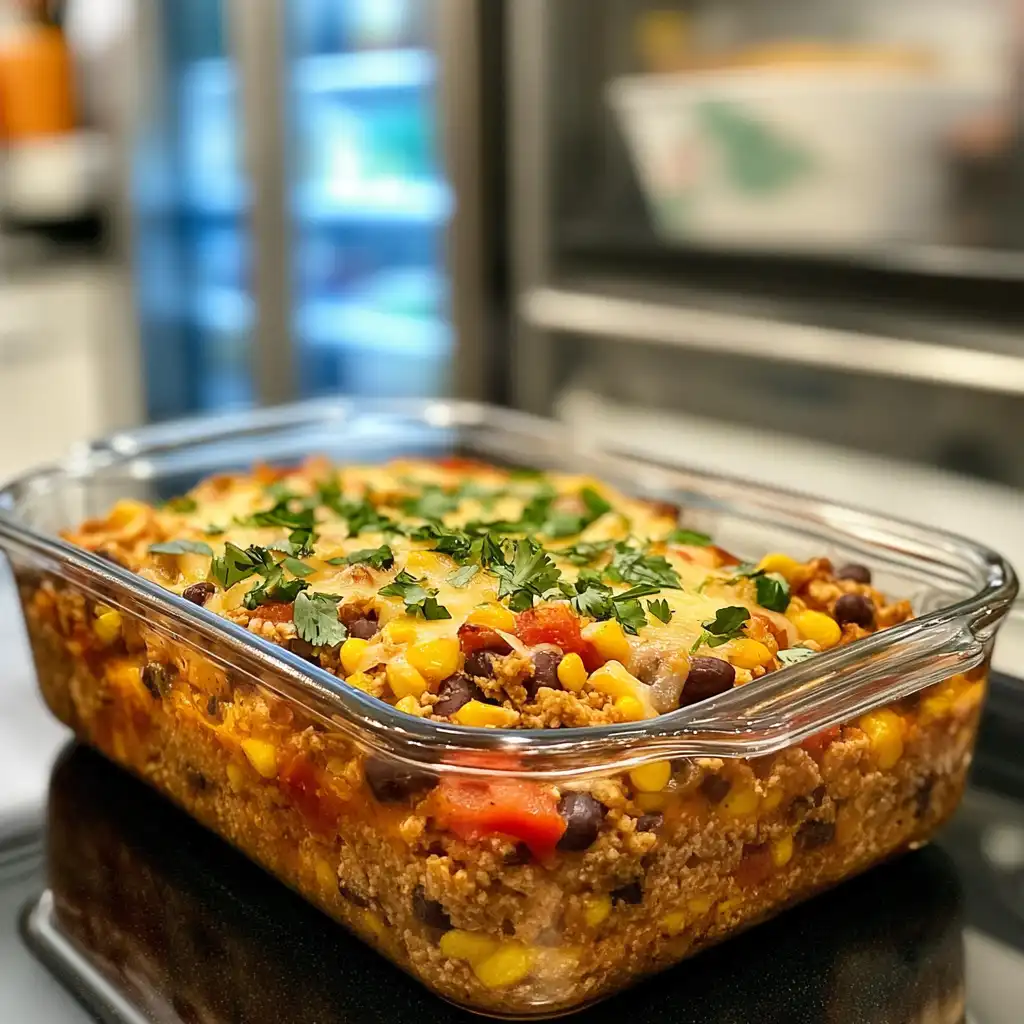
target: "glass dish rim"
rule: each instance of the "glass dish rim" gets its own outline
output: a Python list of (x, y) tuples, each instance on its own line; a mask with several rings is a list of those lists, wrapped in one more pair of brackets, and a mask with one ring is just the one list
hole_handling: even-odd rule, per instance
[[(597, 773), (666, 757), (751, 757), (775, 753), (841, 721), (900, 698), (982, 662), (989, 642), (1018, 592), (1014, 569), (996, 551), (956, 535), (778, 488), (654, 460), (631, 451), (581, 445), (577, 436), (555, 421), (477, 402), (445, 399), (356, 399), (344, 397), (312, 400), (256, 410), (149, 425), (76, 446), (66, 458), (15, 477), (0, 486), (0, 548), (27, 549), (60, 568), (69, 566), (188, 626), (190, 630), (265, 668), (257, 681), (290, 700), (302, 701), (292, 691), (275, 689), (274, 678), (285, 678), (295, 691), (317, 697), (331, 707), (330, 724), (343, 724), (400, 763), (468, 774), (503, 774), (541, 778)], [(831, 530), (847, 529), (849, 540), (878, 545), (885, 536), (915, 542), (925, 550), (944, 551), (985, 579), (980, 589), (955, 603), (776, 672), (704, 702), (640, 722), (558, 729), (485, 729), (428, 721), (402, 713), (288, 651), (100, 557), (17, 521), (18, 498), (48, 481), (87, 481), (96, 471), (152, 455), (279, 429), (341, 421), (362, 415), (397, 416), (435, 428), (495, 427), (558, 440), (564, 453), (599, 462), (636, 478), (637, 467), (678, 478), (677, 488), (689, 487), (722, 503), (743, 498), (779, 512), (795, 501), (816, 509)], [(833, 685), (799, 716), (771, 711), (824, 679), (869, 677), (887, 655), (895, 663), (883, 666), (891, 683), (855, 704), (828, 701), (841, 687)], [(504, 755), (488, 764), (472, 761), (479, 754)], [(848, 532), (854, 522), (873, 539)], [(765, 705), (758, 733), (757, 706)], [(928, 673), (928, 660), (942, 663)]]

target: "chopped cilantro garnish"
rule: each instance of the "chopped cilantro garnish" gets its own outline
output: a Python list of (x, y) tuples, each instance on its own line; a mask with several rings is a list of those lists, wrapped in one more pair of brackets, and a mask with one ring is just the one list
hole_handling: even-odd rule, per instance
[(224, 589), (228, 589), (257, 572), (258, 568), (264, 564), (262, 559), (254, 557), (250, 550), (244, 550), (231, 542), (227, 542), (222, 556), (213, 559), (210, 572), (210, 576), (219, 583)]
[(607, 576), (614, 581), (635, 584), (648, 584), (667, 589), (681, 589), (681, 583), (677, 572), (663, 556), (646, 554), (641, 550), (633, 548), (627, 543), (621, 543), (616, 546), (616, 552), (611, 563), (606, 571)]
[(665, 539), (670, 543), (692, 546), (707, 546), (712, 544), (712, 539), (709, 535), (695, 531), (686, 529), (676, 529)]
[(316, 647), (333, 647), (344, 641), (347, 636), (346, 626), (338, 620), (338, 609), (339, 597), (331, 595), (302, 592), (296, 596), (293, 617), (298, 637)]
[(581, 542), (566, 548), (552, 552), (555, 557), (566, 560), (575, 565), (582, 566), (590, 564), (610, 549), (613, 543), (612, 541), (599, 541), (595, 542)]
[(542, 547), (529, 538), (515, 541), (513, 563), (497, 562), (491, 566), (491, 570), (499, 579), (498, 599), (508, 598), (509, 609), (520, 612), (533, 606), (534, 600), (556, 585), (561, 574)]
[(476, 565), (467, 565), (451, 573), (447, 578), (447, 582), (453, 586), (459, 589), (466, 587), (481, 570), (481, 567)]
[(703, 643), (712, 648), (720, 646), (728, 641), (742, 637), (745, 624), (750, 620), (750, 614), (747, 608), (740, 606), (729, 606), (718, 610), (714, 620), (702, 624), (703, 631), (693, 645), (690, 651), (696, 651)]
[(264, 572), (262, 579), (253, 586), (243, 597), (243, 606), (251, 611), (267, 601), (290, 603), (294, 601), (299, 593), (308, 588), (309, 584), (301, 579), (285, 579), (281, 563)]
[(170, 541), (158, 543), (151, 546), (148, 551), (153, 554), (181, 555), (186, 554), (196, 554), (212, 556), (214, 551), (206, 542), (183, 539)]
[(461, 498), (457, 495), (448, 493), (438, 486), (429, 485), (417, 496), (405, 499), (401, 504), (402, 509), (406, 514), (429, 520), (440, 521), (446, 514), (456, 510), (459, 506)]
[(302, 578), (312, 575), (315, 571), (312, 567), (294, 557), (285, 557), (280, 564), (295, 576)]
[(785, 612), (790, 602), (790, 587), (784, 578), (772, 575), (758, 575), (755, 580), (757, 603), (766, 609), (781, 613)]
[(203, 531), (206, 536), (219, 536), (224, 534), (227, 528), (216, 524), (208, 524)]
[(672, 617), (673, 613), (665, 599), (660, 599), (656, 601), (648, 601), (647, 606), (649, 613), (662, 622), (667, 624)]
[(788, 649), (780, 650), (777, 655), (780, 661), (784, 665), (791, 665), (799, 663), (815, 655), (816, 652), (808, 648), (798, 647)]
[(170, 498), (163, 506), (170, 511), (185, 514), (195, 512), (198, 507), (197, 501), (188, 495)]
[(406, 612), (412, 615), (419, 613), (427, 620), (452, 618), (450, 612), (436, 601), (437, 589), (423, 587), (423, 582), (404, 570), (398, 574), (393, 582), (382, 588), (378, 593), (382, 596), (398, 596), (404, 601)]
[(248, 517), (243, 517), (236, 520), (240, 525), (264, 528), (271, 527), (290, 529), (288, 540), (292, 547), (291, 554), (298, 555), (309, 553), (314, 537), (314, 509), (307, 504), (296, 510), (292, 508), (293, 504), (300, 499), (289, 493), (269, 509), (257, 512)]
[(367, 564), (376, 569), (381, 570), (390, 569), (394, 563), (394, 555), (390, 545), (384, 544), (377, 548), (357, 550), (346, 556), (329, 559), (327, 564), (336, 565), (342, 565)]

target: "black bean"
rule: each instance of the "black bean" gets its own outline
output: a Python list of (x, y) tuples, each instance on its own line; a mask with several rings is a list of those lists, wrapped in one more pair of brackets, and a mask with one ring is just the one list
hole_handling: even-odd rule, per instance
[(212, 717), (217, 715), (219, 711), (219, 705), (218, 698), (214, 695), (210, 695), (208, 698), (206, 709), (208, 715)]
[(915, 817), (920, 818), (924, 818), (927, 814), (930, 808), (932, 795), (936, 781), (935, 776), (929, 776), (919, 785), (915, 791), (914, 797), (915, 811)]
[(376, 757), (370, 757), (364, 765), (364, 775), (373, 795), (382, 803), (399, 802), (433, 787), (437, 781), (436, 776), (420, 769), (411, 768)]
[(590, 794), (583, 792), (567, 792), (561, 796), (558, 809), (561, 816), (566, 822), (566, 829), (556, 847), (564, 851), (581, 851), (587, 849), (596, 841), (607, 809)]
[(873, 604), (867, 597), (859, 594), (845, 594), (836, 601), (833, 611), (833, 615), (839, 626), (852, 623), (867, 629), (872, 629), (875, 624), (875, 612)]
[(611, 891), (611, 897), (613, 902), (621, 902), (632, 905), (637, 905), (643, 902), (643, 891), (640, 881), (635, 881)]
[(452, 715), (471, 700), (476, 698), (479, 691), (472, 679), (464, 673), (457, 673), (443, 681), (440, 685), (438, 693), (440, 698), (433, 708), (435, 714), (448, 717)]
[(558, 667), (564, 657), (560, 652), (538, 651), (533, 654), (533, 676), (525, 681), (528, 697), (532, 700), (536, 695), (538, 689), (543, 686), (555, 689), (561, 689), (557, 674)]
[(803, 850), (813, 850), (825, 846), (833, 840), (836, 828), (834, 823), (809, 820), (803, 823), (797, 832), (796, 839)]
[(192, 603), (201, 606), (205, 605), (209, 599), (215, 592), (215, 588), (213, 584), (205, 581), (189, 585), (184, 589), (181, 596)]
[(734, 667), (722, 658), (699, 656), (691, 658), (689, 670), (680, 700), (681, 707), (691, 705), (726, 692), (734, 686), (736, 674)]
[(474, 652), (467, 657), (465, 665), (465, 670), (468, 675), (483, 678), (493, 678), (494, 672), (493, 656), (487, 651), (480, 650)]
[(508, 866), (518, 866), (530, 863), (532, 859), (532, 853), (529, 847), (524, 843), (520, 842), (511, 850), (506, 853), (503, 859), (503, 863)]
[(815, 807), (819, 807), (823, 804), (828, 793), (827, 786), (824, 784), (820, 784), (811, 792), (811, 799)]
[(367, 908), (370, 904), (370, 900), (339, 882), (338, 889), (340, 895), (347, 901), (360, 908)]
[(205, 791), (209, 785), (208, 779), (200, 772), (192, 768), (186, 768), (185, 774), (187, 783), (190, 789), (195, 793)]
[(863, 584), (870, 584), (872, 581), (872, 575), (869, 568), (860, 564), (852, 563), (839, 568), (835, 573), (835, 578), (850, 580)]
[(660, 812), (646, 813), (638, 818), (636, 824), (636, 832), (654, 833), (659, 832), (664, 822), (664, 815)]
[(158, 700), (169, 694), (171, 687), (171, 671), (163, 664), (151, 662), (144, 667), (141, 673), (141, 681), (153, 698)]
[(453, 927), (450, 918), (440, 902), (428, 898), (422, 886), (416, 886), (412, 896), (412, 909), (415, 917), (428, 927), (444, 931), (449, 931)]
[(700, 785), (700, 790), (709, 801), (713, 804), (719, 804), (725, 797), (731, 788), (731, 782), (719, 775), (711, 774), (704, 777)]
[(359, 639), (368, 640), (375, 636), (379, 630), (378, 623), (372, 618), (362, 617), (355, 620), (347, 627), (349, 636)]

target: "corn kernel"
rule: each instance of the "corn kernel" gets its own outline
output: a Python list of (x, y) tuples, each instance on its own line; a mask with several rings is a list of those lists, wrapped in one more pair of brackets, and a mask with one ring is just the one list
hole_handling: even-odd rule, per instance
[(277, 776), (277, 759), (276, 750), (273, 744), (266, 741), (251, 738), (242, 741), (241, 746), (243, 752), (255, 770), (264, 778), (272, 778)]
[(437, 573), (442, 572), (452, 564), (444, 560), (440, 554), (427, 550), (414, 550), (409, 553), (406, 562), (405, 569), (417, 577), (429, 573)]
[(599, 692), (615, 697), (635, 697), (641, 685), (640, 681), (626, 670), (619, 661), (610, 661), (590, 674), (589, 681), (592, 687)]
[(794, 843), (792, 835), (787, 833), (772, 841), (770, 848), (770, 853), (772, 861), (775, 866), (780, 868), (784, 866), (789, 862), (793, 855)]
[(121, 615), (117, 611), (109, 610), (97, 617), (93, 624), (94, 633), (104, 645), (112, 644), (121, 636), (122, 624)]
[(364, 691), (369, 692), (373, 684), (373, 678), (364, 672), (356, 672), (346, 677), (345, 682), (354, 687)]
[(839, 808), (836, 815), (834, 839), (837, 846), (844, 846), (854, 842), (860, 833), (861, 825), (859, 815), (852, 806), (847, 805)]
[(407, 659), (412, 666), (428, 683), (438, 683), (452, 675), (459, 669), (460, 647), (458, 640), (451, 638), (440, 638), (433, 640), (414, 644), (409, 647), (406, 654)]
[(885, 771), (892, 768), (899, 760), (903, 753), (904, 721), (898, 714), (888, 709), (882, 709), (863, 716), (859, 722), (860, 728), (868, 735), (878, 767)]
[(630, 696), (624, 696), (616, 698), (614, 705), (625, 721), (630, 722), (640, 721), (646, 718), (646, 714), (643, 706), (637, 698)]
[(766, 573), (777, 573), (783, 576), (787, 581), (791, 581), (801, 566), (796, 560), (787, 555), (779, 553), (771, 553), (764, 556), (758, 564), (757, 569)]
[(560, 683), (566, 691), (577, 693), (581, 692), (587, 680), (587, 673), (581, 658), (578, 654), (572, 653), (565, 656), (558, 665), (557, 676)]
[(612, 901), (610, 896), (606, 894), (595, 894), (583, 898), (584, 920), (589, 927), (595, 928), (605, 921), (610, 914), (612, 907)]
[(368, 908), (364, 908), (361, 913), (362, 923), (365, 930), (372, 938), (378, 942), (382, 940), (386, 933), (386, 925), (377, 913)]
[(759, 796), (755, 788), (749, 785), (735, 785), (729, 791), (719, 805), (722, 811), (727, 815), (733, 817), (744, 817), (756, 813), (759, 805)]
[(338, 889), (338, 877), (336, 872), (327, 861), (321, 858), (317, 858), (314, 867), (316, 878), (321, 891), (333, 895), (337, 894)]
[(413, 696), (417, 698), (428, 689), (426, 682), (421, 674), (406, 661), (402, 659), (397, 659), (390, 662), (387, 666), (386, 672), (388, 684), (396, 697)]
[(841, 637), (841, 629), (837, 622), (829, 616), (821, 612), (808, 610), (799, 613), (793, 617), (792, 621), (801, 634), (803, 638), (812, 640), (818, 643), (823, 651), (836, 645)]
[(646, 813), (652, 813), (664, 810), (668, 804), (669, 800), (669, 796), (666, 792), (650, 793), (641, 792), (635, 795), (635, 801), (642, 811)]
[(742, 897), (736, 897), (721, 901), (716, 908), (716, 916), (720, 919), (725, 919), (735, 910), (741, 905), (743, 901)]
[(395, 707), (398, 710), (406, 714), (418, 716), (420, 705), (418, 699), (410, 695), (407, 695), (396, 702)]
[(473, 964), (483, 962), (497, 950), (500, 944), (497, 940), (487, 935), (458, 929), (454, 929), (444, 933), (441, 938), (439, 945), (440, 951), (446, 958), (463, 960)]
[(148, 508), (145, 504), (131, 499), (122, 499), (115, 504), (108, 518), (108, 524), (114, 529), (126, 527), (136, 518), (147, 514)]
[(641, 765), (629, 771), (630, 780), (635, 789), (645, 793), (658, 793), (666, 787), (671, 778), (672, 768), (670, 761), (664, 760)]
[(773, 656), (770, 650), (766, 646), (755, 640), (743, 638), (732, 641), (730, 645), (730, 661), (734, 666), (750, 670), (771, 663)]
[(516, 711), (499, 706), (490, 705), (478, 700), (470, 700), (451, 716), (454, 721), (462, 725), (478, 727), (511, 728), (517, 724), (520, 716)]
[(233, 762), (229, 762), (226, 772), (229, 784), (236, 793), (242, 791), (245, 785), (245, 777), (243, 772), (239, 765)]
[(661, 929), (669, 935), (674, 936), (680, 933), (687, 927), (688, 921), (687, 914), (683, 911), (673, 911), (663, 916), (660, 921)]
[(414, 622), (408, 617), (402, 617), (389, 621), (382, 629), (383, 636), (393, 644), (403, 644), (410, 643), (416, 639), (417, 633), (417, 628)]
[(346, 675), (353, 674), (360, 669), (363, 657), (369, 645), (367, 640), (354, 637), (350, 637), (344, 641), (339, 652), (341, 664)]
[(593, 623), (584, 628), (583, 637), (591, 643), (599, 656), (606, 662), (614, 661), (623, 664), (627, 663), (630, 659), (632, 651), (621, 625), (615, 619)]
[(468, 624), (499, 630), (510, 633), (514, 633), (516, 625), (516, 619), (514, 613), (500, 604), (490, 603), (479, 607), (470, 613), (466, 620)]
[(533, 966), (534, 954), (532, 950), (519, 943), (502, 943), (498, 950), (481, 962), (474, 964), (473, 969), (478, 980), (487, 988), (502, 988), (517, 984), (528, 976)]
[(697, 917), (703, 916), (710, 910), (714, 902), (713, 898), (703, 895), (691, 897), (687, 902), (687, 909), (692, 916)]

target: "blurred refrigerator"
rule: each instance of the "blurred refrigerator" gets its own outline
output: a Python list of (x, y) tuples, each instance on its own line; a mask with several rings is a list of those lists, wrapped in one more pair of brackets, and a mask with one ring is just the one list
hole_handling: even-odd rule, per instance
[[(477, 321), (481, 234), (473, 200), (479, 189), (474, 140), (484, 79), (475, 53), (481, 5), (474, 0), (173, 0), (137, 1), (132, 46), (139, 60), (140, 99), (126, 146), (131, 182), (128, 216), (147, 413), (152, 420), (327, 394), (422, 396), (477, 392), (481, 378), (469, 382), (463, 366), (480, 368), (485, 360), (472, 351), (458, 359), (461, 377), (453, 377), (456, 340), (471, 348), (485, 344)], [(469, 182), (456, 214), (459, 175)], [(469, 269), (454, 286), (453, 269)]]

